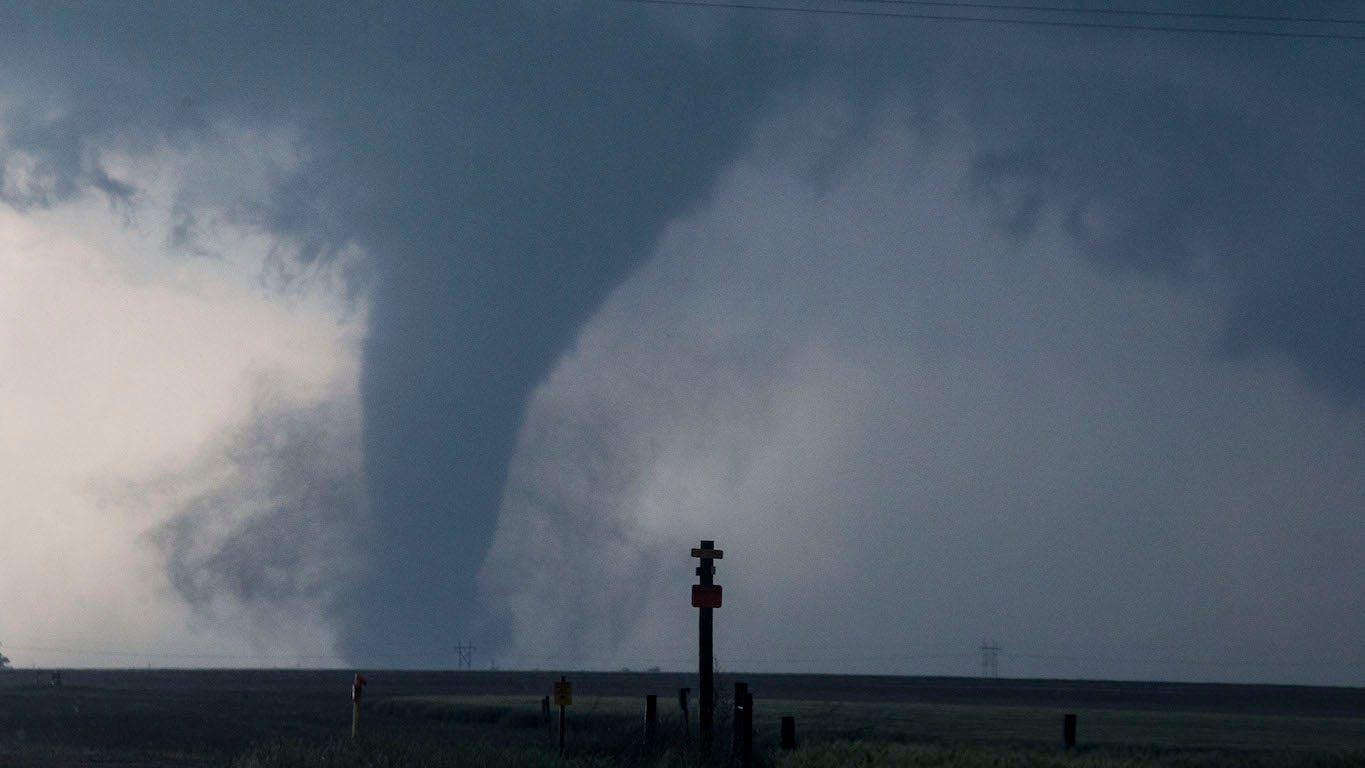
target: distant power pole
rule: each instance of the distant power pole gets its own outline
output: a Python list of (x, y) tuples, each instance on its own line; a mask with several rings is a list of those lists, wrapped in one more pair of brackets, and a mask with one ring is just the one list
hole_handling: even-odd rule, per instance
[(476, 647), (470, 642), (466, 642), (455, 645), (458, 655), (458, 664), (460, 669), (468, 670), (472, 670), (473, 660), (473, 653)]
[(994, 640), (987, 641), (983, 640), (978, 650), (981, 652), (982, 676), (990, 678), (998, 677), (998, 656), (1001, 649)]

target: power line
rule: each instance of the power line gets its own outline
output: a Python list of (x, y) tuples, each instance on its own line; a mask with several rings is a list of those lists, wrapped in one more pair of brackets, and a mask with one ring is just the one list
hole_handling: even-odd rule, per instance
[[(983, 676), (997, 676), (999, 656), (1023, 660), (1122, 665), (1127, 664), (1240, 668), (1247, 667), (1307, 668), (1344, 664), (1349, 667), (1365, 666), (1365, 657), (1325, 659), (1299, 659), (1294, 661), (1267, 659), (1206, 659), (1171, 657), (1090, 656), (1079, 654), (1006, 651), (993, 640), (983, 641), (975, 651), (909, 653), (859, 656), (838, 655), (726, 657), (720, 660), (728, 664), (817, 664), (834, 662), (851, 663), (891, 663), (920, 660), (959, 659), (979, 654), (983, 664)], [(239, 654), (137, 651), (106, 648), (86, 648), (58, 645), (18, 645), (7, 643), (3, 647), (9, 651), (68, 654), (73, 656), (118, 657), (126, 658), (243, 661), (255, 661), (264, 657), (274, 661), (324, 661), (345, 662), (347, 658), (337, 654)], [(608, 657), (592, 657), (518, 654), (500, 657), (523, 663), (545, 663), (562, 666), (640, 664), (682, 664), (693, 660), (689, 657), (659, 657), (616, 655)], [(408, 655), (367, 653), (361, 655), (369, 661), (409, 659)], [(461, 667), (472, 668), (472, 659), (461, 658)], [(461, 644), (472, 657), (473, 643)]]
[(1088, 8), (1072, 6), (1011, 4), (1006, 3), (958, 2), (951, 0), (845, 0), (849, 2), (882, 5), (997, 10), (1102, 16), (1122, 16), (1151, 17), (1265, 23), (1303, 23), (1335, 25), (1365, 25), (1365, 19), (1349, 18), (1314, 17), (1180, 11), (1162, 11), (1126, 8)]
[(1224, 659), (1220, 660), (1151, 657), (1145, 658), (1123, 657), (1110, 657), (1004, 652), (1004, 655), (1016, 658), (1033, 660), (1120, 665), (1125, 664), (1217, 667), (1261, 667), (1306, 668), (1343, 664), (1347, 666), (1365, 665), (1365, 659), (1302, 660), (1294, 661)]
[(472, 642), (466, 641), (456, 645), (455, 648), (458, 654), (458, 660), (460, 668), (467, 670), (472, 670), (473, 664), (473, 655), (475, 647)]
[(952, 652), (948, 653), (903, 654), (879, 656), (836, 656), (814, 657), (759, 657), (737, 658), (726, 657), (721, 660), (727, 663), (798, 664), (819, 664), (831, 662), (860, 663), (891, 663), (907, 661), (949, 659), (961, 658), (972, 655), (970, 652)]
[[(218, 660), (253, 660), (261, 658), (262, 654), (233, 654), (162, 652), (150, 651), (145, 652), (94, 648), (80, 648), (57, 646), (31, 646), (10, 644), (8, 648), (27, 652), (48, 653), (59, 653), (83, 656), (122, 657), (139, 658), (164, 658)], [(311, 655), (293, 655), (277, 657), (293, 660), (341, 660), (341, 656), (334, 654), (313, 654)]]
[(982, 677), (992, 678), (999, 677), (998, 659), (1002, 649), (994, 640), (987, 641), (983, 640), (978, 650), (981, 652)]
[(972, 16), (964, 15), (782, 5), (778, 4), (742, 2), (714, 2), (706, 0), (613, 0), (617, 2), (647, 5), (810, 15), (877, 18), (1059, 28), (1068, 28), (1113, 31), (1137, 31), (1161, 33), (1179, 33), (1269, 38), (1365, 41), (1365, 35), (1325, 32), (1296, 32), (1280, 30), (1260, 30), (1205, 26), (1150, 25), (1108, 22), (993, 16)]

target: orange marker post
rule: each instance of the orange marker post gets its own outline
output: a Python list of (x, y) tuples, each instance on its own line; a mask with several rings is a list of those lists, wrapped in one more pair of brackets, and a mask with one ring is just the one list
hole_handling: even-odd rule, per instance
[(367, 679), (363, 676), (357, 673), (354, 678), (352, 690), (352, 697), (353, 711), (351, 735), (352, 739), (358, 738), (360, 725), (360, 704), (363, 686), (367, 684)]

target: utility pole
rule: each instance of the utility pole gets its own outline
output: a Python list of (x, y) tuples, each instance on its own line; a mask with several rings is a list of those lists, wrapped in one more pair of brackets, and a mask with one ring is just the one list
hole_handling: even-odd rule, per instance
[(701, 749), (703, 761), (710, 761), (713, 744), (713, 711), (715, 702), (713, 684), (714, 657), (713, 648), (713, 609), (722, 606), (722, 588), (713, 582), (715, 571), (714, 560), (723, 558), (723, 551), (715, 549), (713, 540), (700, 540), (700, 547), (691, 550), (691, 555), (701, 561), (696, 570), (700, 583), (692, 586), (692, 606), (699, 608), (699, 684), (700, 690), (698, 706)]
[(981, 654), (982, 672), (982, 677), (993, 678), (998, 676), (998, 655), (1001, 649), (994, 640), (987, 641), (983, 640), (979, 648)]
[(459, 669), (472, 670), (472, 665), (473, 653), (476, 647), (470, 642), (466, 641), (455, 646), (458, 656)]

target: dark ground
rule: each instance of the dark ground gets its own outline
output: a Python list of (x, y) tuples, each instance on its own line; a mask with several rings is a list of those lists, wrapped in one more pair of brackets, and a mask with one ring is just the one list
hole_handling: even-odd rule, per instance
[[(1365, 688), (1256, 685), (969, 678), (725, 673), (726, 680), (746, 681), (758, 699), (1045, 707), (1365, 718)], [(73, 688), (174, 693), (212, 690), (227, 693), (348, 696), (353, 670), (92, 670), (62, 670), (64, 687)], [(370, 697), (446, 695), (546, 695), (561, 672), (361, 670), (371, 681), (365, 692)], [(580, 696), (638, 696), (651, 693), (672, 697), (680, 687), (697, 687), (696, 674), (629, 672), (567, 672)], [(0, 694), (10, 688), (48, 687), (49, 671), (15, 670), (0, 674)]]
[[(1262, 729), (1261, 745), (1365, 749), (1365, 688), (952, 678), (725, 673), (720, 683), (748, 682), (759, 710), (772, 714), (782, 707), (801, 713), (802, 723), (834, 727), (831, 737), (955, 741), (989, 730), (1011, 744), (1054, 739), (1058, 711), (1082, 711), (1083, 732), (1099, 737), (1112, 722), (1113, 743), (1129, 743), (1134, 734), (1151, 743), (1199, 737), (1200, 728), (1213, 728), (1217, 740), (1228, 741), (1228, 733)], [(351, 670), (62, 670), (62, 687), (53, 687), (47, 670), (0, 671), (0, 766), (130, 766), (208, 765), (282, 738), (321, 742), (349, 733)], [(541, 743), (538, 699), (548, 694), (561, 672), (363, 670), (370, 682), (365, 691), (365, 724), (372, 732), (512, 744)], [(610, 702), (659, 694), (661, 714), (674, 715), (678, 687), (696, 688), (695, 676), (680, 673), (566, 672), (574, 687), (576, 723), (585, 723), (590, 712), (637, 726), (638, 715), (609, 714)], [(513, 704), (470, 703), (470, 697), (506, 697)]]

